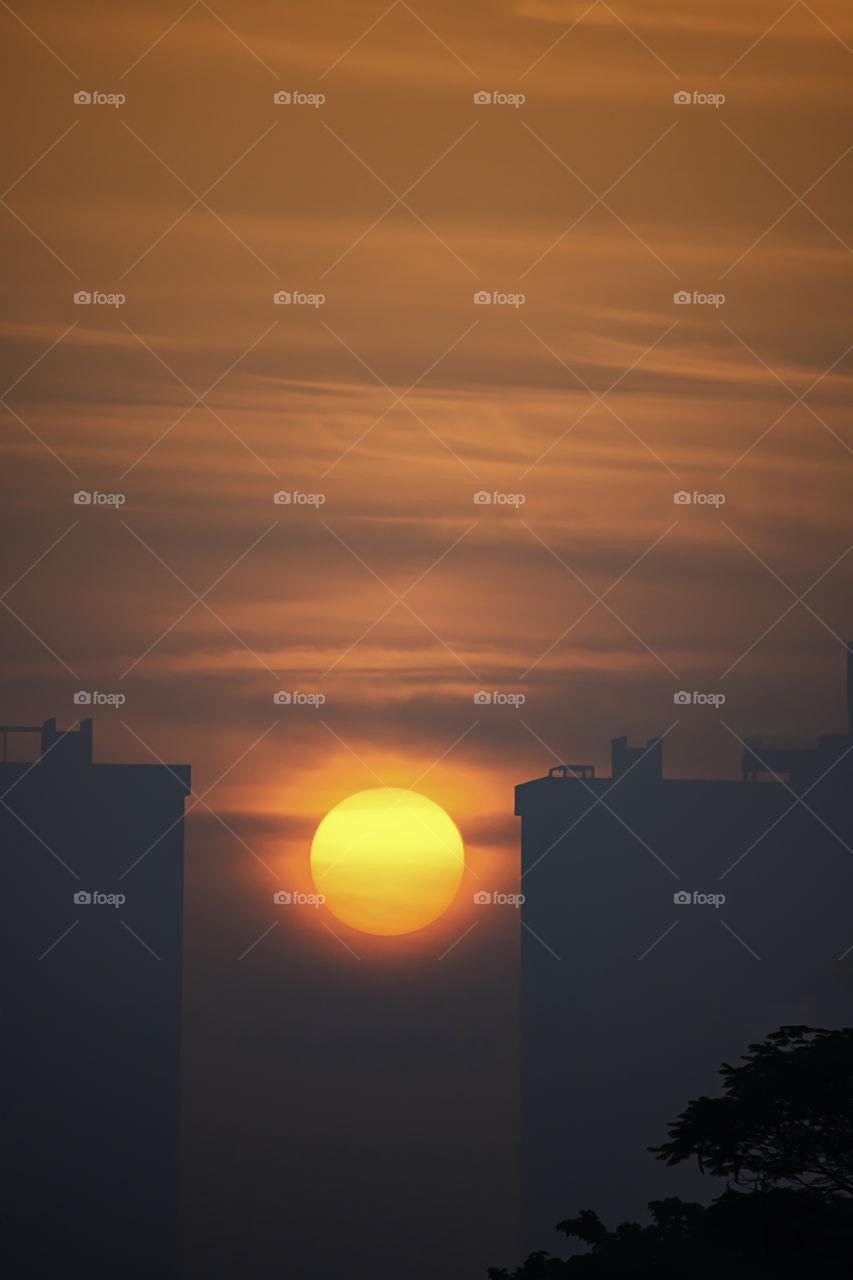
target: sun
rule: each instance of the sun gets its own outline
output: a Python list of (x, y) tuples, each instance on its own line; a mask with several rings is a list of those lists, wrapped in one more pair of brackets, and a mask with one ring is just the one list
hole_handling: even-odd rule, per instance
[(311, 847), (310, 864), (315, 887), (325, 896), (325, 905), (342, 921), (360, 931), (380, 935), (401, 935), (425, 927), (445, 911), (456, 896), (464, 869), (464, 846), (459, 830), (445, 811), (433, 801), (416, 792), (397, 788), (376, 788), (355, 793), (331, 809), (318, 825)]

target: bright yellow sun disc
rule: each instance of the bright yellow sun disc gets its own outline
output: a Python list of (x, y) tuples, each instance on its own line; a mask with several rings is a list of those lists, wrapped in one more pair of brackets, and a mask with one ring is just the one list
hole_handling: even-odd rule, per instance
[(357, 792), (334, 807), (322, 820), (313, 839), (310, 858), (313, 879), (318, 892), (325, 896), (325, 905), (343, 922), (363, 932), (386, 935), (407, 933), (424, 927), (445, 911), (457, 894), (464, 867), (464, 846), (455, 823), (437, 803), (418, 793), (394, 787)]

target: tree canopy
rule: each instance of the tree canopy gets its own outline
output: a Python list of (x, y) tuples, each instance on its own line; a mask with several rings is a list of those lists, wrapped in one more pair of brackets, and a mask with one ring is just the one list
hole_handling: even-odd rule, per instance
[(650, 1223), (624, 1222), (611, 1231), (588, 1209), (556, 1225), (558, 1230), (588, 1249), (565, 1260), (534, 1252), (515, 1272), (490, 1267), (490, 1280), (718, 1280), (722, 1270), (728, 1280), (786, 1280), (797, 1276), (816, 1280), (841, 1280), (853, 1274), (853, 1027), (834, 1031), (785, 1025), (758, 1044), (750, 1045), (737, 1066), (722, 1064), (722, 1096), (695, 1098), (669, 1127), (669, 1141), (649, 1150), (669, 1166), (696, 1157), (702, 1172), (726, 1180), (726, 1188), (707, 1206), (672, 1198), (649, 1203)]

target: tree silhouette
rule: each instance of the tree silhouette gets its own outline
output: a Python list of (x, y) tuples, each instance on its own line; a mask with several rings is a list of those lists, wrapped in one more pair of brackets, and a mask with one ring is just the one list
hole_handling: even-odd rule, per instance
[(750, 1046), (741, 1066), (723, 1065), (720, 1072), (724, 1080), (724, 1097), (695, 1099), (669, 1129), (670, 1141), (651, 1151), (672, 1166), (695, 1155), (702, 1171), (733, 1179), (737, 1184), (760, 1190), (785, 1184), (853, 1196), (853, 1029), (817, 1030), (802, 1026), (785, 1026), (768, 1036), (763, 1043)]
[(588, 1246), (588, 1251), (565, 1260), (534, 1252), (515, 1272), (490, 1267), (490, 1280), (628, 1280), (718, 1280), (723, 1268), (727, 1280), (785, 1280), (802, 1277), (818, 1280), (841, 1280), (853, 1274), (853, 1028), (834, 1031), (786, 1025), (747, 1050), (740, 1066), (722, 1065), (723, 1096), (695, 1099), (669, 1128), (670, 1140), (650, 1151), (671, 1166), (696, 1156), (701, 1172), (728, 1179), (726, 1189), (708, 1207), (672, 1198), (649, 1203), (650, 1224), (626, 1222), (610, 1232), (590, 1209), (559, 1223), (556, 1229)]

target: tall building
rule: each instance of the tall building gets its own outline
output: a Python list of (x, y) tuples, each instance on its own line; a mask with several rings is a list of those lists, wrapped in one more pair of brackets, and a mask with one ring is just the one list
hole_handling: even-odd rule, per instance
[[(5, 1022), (3, 1126), (6, 1151), (2, 1197), (3, 1243), (7, 1274), (34, 1280), (47, 1277), (173, 1277), (177, 1260), (177, 1198), (179, 1131), (184, 801), (190, 790), (189, 766), (99, 764), (92, 761), (92, 721), (84, 720), (76, 731), (59, 732), (53, 719), (39, 726), (0, 727), (0, 833), (4, 852), (3, 933), (12, 990)], [(39, 735), (40, 752), (34, 761), (9, 761), (9, 746), (29, 739), (19, 735)]]
[(692, 1096), (719, 1091), (717, 1068), (782, 1024), (849, 1025), (853, 921), (853, 738), (850, 733), (853, 656), (848, 648), (848, 731), (810, 741), (755, 737), (744, 740), (740, 782), (666, 779), (661, 739), (633, 748), (623, 738), (612, 741), (612, 776), (598, 778), (592, 765), (562, 765), (516, 788), (516, 814), (522, 816), (522, 1171), (524, 1247), (558, 1251), (567, 1241), (553, 1234), (554, 1223), (589, 1207), (618, 1220), (643, 1218), (646, 1200), (680, 1193), (706, 1199), (721, 1190), (687, 1167), (671, 1170), (648, 1154)]

